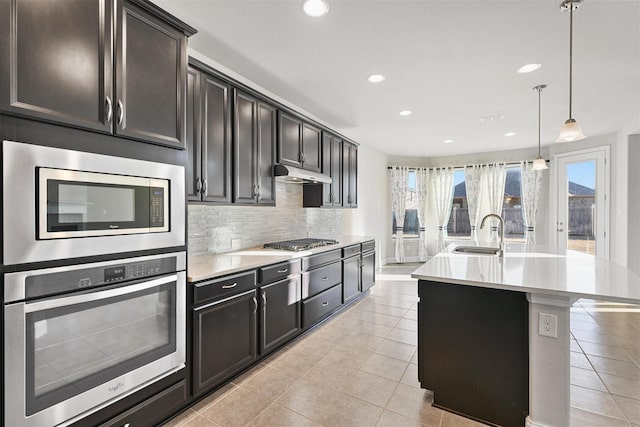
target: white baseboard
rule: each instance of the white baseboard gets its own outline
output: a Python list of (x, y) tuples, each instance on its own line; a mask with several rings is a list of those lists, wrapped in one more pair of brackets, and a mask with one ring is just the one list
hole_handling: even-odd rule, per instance
[[(415, 257), (405, 257), (405, 263), (417, 263), (421, 262), (418, 256), (413, 256)], [(397, 263), (394, 256), (390, 258), (386, 258), (384, 261), (384, 265), (391, 264), (397, 264)]]

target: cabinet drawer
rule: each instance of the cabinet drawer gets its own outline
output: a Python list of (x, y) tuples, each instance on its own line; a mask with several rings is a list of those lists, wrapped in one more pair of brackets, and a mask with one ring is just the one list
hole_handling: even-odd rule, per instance
[(342, 279), (341, 262), (335, 262), (308, 272), (303, 273), (302, 288), (302, 298), (304, 299), (319, 293), (337, 284), (341, 283)]
[(362, 243), (362, 252), (374, 251), (375, 249), (375, 240), (370, 240), (372, 241), (369, 241)]
[(259, 283), (266, 284), (281, 280), (291, 275), (299, 274), (301, 270), (301, 259), (297, 259), (258, 269), (258, 277)]
[(210, 301), (230, 296), (250, 290), (255, 289), (256, 285), (256, 275), (255, 271), (251, 271), (209, 281), (194, 284), (194, 305), (198, 305)]
[(350, 257), (361, 253), (361, 248), (360, 244), (356, 244), (358, 245), (353, 245), (346, 247), (342, 249), (344, 258)]
[(132, 426), (151, 426), (156, 425), (161, 421), (175, 412), (187, 401), (187, 390), (186, 381), (183, 380), (178, 383), (170, 387), (137, 405), (115, 418), (100, 426), (101, 427)]
[(313, 255), (302, 259), (302, 266), (303, 272), (314, 268), (328, 263), (334, 261), (341, 259), (341, 252), (340, 248), (335, 250), (329, 251)]
[(342, 294), (342, 284), (335, 286), (308, 300), (303, 302), (303, 328), (306, 329), (308, 328), (340, 306), (341, 306)]

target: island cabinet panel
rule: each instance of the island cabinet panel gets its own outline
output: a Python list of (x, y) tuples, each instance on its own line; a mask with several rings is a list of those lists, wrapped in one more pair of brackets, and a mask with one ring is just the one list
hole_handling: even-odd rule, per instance
[(286, 279), (261, 287), (259, 291), (260, 297), (260, 323), (259, 327), (260, 355), (264, 355), (275, 349), (298, 334), (301, 328), (301, 276), (297, 274)]
[(360, 279), (361, 275), (360, 264), (361, 260), (359, 255), (342, 260), (343, 278), (343, 303), (345, 303), (356, 297), (360, 294)]
[(339, 284), (313, 297), (303, 301), (303, 318), (302, 325), (304, 329), (307, 329), (327, 316), (342, 305), (342, 285)]
[(422, 387), (434, 392), (434, 405), (490, 424), (508, 426), (523, 426), (528, 413), (528, 304), (524, 293), (420, 280), (418, 286), (419, 299), (418, 310), (418, 376)]
[(375, 252), (363, 252), (362, 257), (361, 268), (361, 291), (365, 292), (375, 284)]

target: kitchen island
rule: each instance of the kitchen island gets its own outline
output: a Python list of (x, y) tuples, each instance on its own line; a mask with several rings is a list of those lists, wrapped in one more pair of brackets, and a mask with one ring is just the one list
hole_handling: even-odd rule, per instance
[(419, 378), (423, 387), (433, 391), (436, 405), (475, 419), (500, 425), (568, 426), (570, 403), (570, 364), (569, 314), (572, 303), (581, 297), (628, 303), (640, 303), (640, 278), (626, 268), (611, 261), (571, 251), (561, 253), (544, 247), (528, 248), (521, 244), (508, 244), (503, 258), (487, 255), (453, 253), (454, 245), (435, 256), (413, 273), (412, 277), (419, 279), (418, 287), (420, 299), (418, 310)]

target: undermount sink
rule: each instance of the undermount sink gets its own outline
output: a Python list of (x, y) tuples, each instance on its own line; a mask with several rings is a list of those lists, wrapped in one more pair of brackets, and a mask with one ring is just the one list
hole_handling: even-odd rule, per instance
[(495, 255), (499, 254), (500, 248), (495, 247), (473, 246), (457, 246), (451, 251), (455, 253), (472, 254)]

